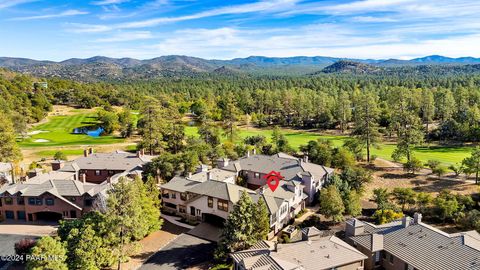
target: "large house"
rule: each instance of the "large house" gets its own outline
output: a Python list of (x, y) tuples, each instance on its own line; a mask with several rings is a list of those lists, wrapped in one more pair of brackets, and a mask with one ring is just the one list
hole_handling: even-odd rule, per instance
[[(219, 160), (219, 168), (209, 170), (205, 165), (201, 165), (196, 172), (185, 177), (176, 176), (167, 183), (161, 186), (162, 192), (164, 211), (174, 213), (189, 219), (208, 221), (221, 225), (224, 221), (243, 191), (247, 192), (256, 203), (259, 199), (264, 200), (269, 212), (270, 217), (271, 237), (279, 231), (299, 212), (304, 208), (310, 197), (314, 197), (316, 192), (330, 176), (333, 172), (332, 169), (306, 162), (285, 154), (281, 153), (272, 156), (258, 155), (248, 156), (231, 163), (226, 159)], [(266, 185), (266, 180), (261, 178), (272, 170), (280, 172), (284, 179), (280, 181), (279, 185), (275, 191), (270, 190)], [(248, 188), (236, 184), (237, 177), (243, 177), (246, 181)], [(310, 177), (301, 178), (306, 175)]]
[(150, 162), (155, 156), (145, 155), (143, 150), (139, 151), (135, 154), (118, 150), (110, 153), (93, 153), (93, 151), (90, 147), (88, 150), (84, 150), (84, 156), (76, 159), (70, 162), (61, 161), (57, 160), (52, 163), (52, 170), (66, 172), (71, 172), (75, 174), (75, 179), (92, 183), (101, 183), (111, 178), (115, 178), (121, 175), (141, 175), (143, 170), (143, 166)]
[(408, 270), (451, 270), (456, 269), (469, 270), (480, 269), (480, 234), (475, 231), (449, 234), (426, 224), (421, 221), (422, 215), (416, 212), (413, 219), (407, 216), (399, 220), (378, 226), (355, 219), (348, 220), (346, 226), (346, 235), (349, 239), (350, 243), (368, 257), (365, 264), (365, 269)]
[(329, 270), (333, 269), (344, 270), (359, 270), (363, 269), (364, 261), (367, 257), (359, 251), (335, 236), (324, 236), (314, 227), (310, 227), (302, 231), (303, 236), (302, 241), (286, 244), (280, 244), (273, 242), (263, 240), (257, 243), (249, 249), (231, 253), (230, 256), (234, 263), (234, 270), (262, 270), (267, 269), (290, 270)]
[(119, 151), (108, 153), (94, 153), (88, 149), (83, 157), (70, 162), (54, 161), (52, 165), (53, 172), (45, 173), (40, 172), (23, 182), (13, 183), (5, 185), (0, 188), (0, 213), (3, 219), (28, 221), (47, 220), (58, 220), (64, 218), (77, 218), (90, 211), (94, 205), (95, 200), (99, 197), (105, 197), (112, 184), (116, 182), (120, 177), (124, 176), (132, 178), (141, 174), (143, 167), (153, 157), (144, 155), (140, 152), (135, 154)]
[(101, 194), (105, 195), (107, 190), (110, 188), (110, 183), (95, 184), (74, 180), (74, 173), (60, 172), (53, 172), (40, 175), (32, 178), (27, 181), (3, 186), (0, 190), (0, 206), (1, 214), (5, 219), (10, 220), (36, 221), (39, 220), (58, 220), (64, 218), (77, 218), (90, 211), (96, 198)]

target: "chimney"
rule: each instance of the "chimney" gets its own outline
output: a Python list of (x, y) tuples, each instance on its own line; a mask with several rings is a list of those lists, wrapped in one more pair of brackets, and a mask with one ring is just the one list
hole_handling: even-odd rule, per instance
[(93, 154), (93, 148), (90, 147), (88, 150), (89, 155)]
[(254, 148), (253, 151), (253, 155), (256, 155), (256, 148)]
[(222, 168), (228, 166), (229, 162), (229, 159), (227, 158), (222, 158), (218, 160), (217, 161), (217, 166), (218, 168)]
[(84, 183), (86, 183), (86, 175), (87, 174), (83, 173), (81, 175), (81, 181)]
[(142, 155), (141, 154), (141, 150), (137, 150), (139, 151), (136, 151), (136, 157), (140, 158)]
[(191, 178), (192, 177), (192, 173), (190, 172), (188, 172), (187, 177), (187, 178)]
[(306, 163), (308, 163), (309, 162), (308, 157), (308, 156), (306, 153), (303, 158), (305, 160), (302, 160)]
[(250, 157), (250, 150), (248, 150), (246, 156), (249, 157)]
[(52, 171), (56, 171), (60, 169), (64, 166), (65, 162), (62, 160), (56, 160), (51, 163)]
[(265, 190), (266, 190), (266, 186), (261, 186), (259, 190), (259, 194), (264, 194)]
[(207, 181), (210, 180), (210, 171), (207, 171), (206, 174)]
[(87, 149), (84, 149), (84, 157), (88, 157), (89, 155), (89, 153)]
[(277, 252), (278, 250), (278, 241), (275, 241), (274, 244), (274, 251)]
[(346, 222), (346, 227), (345, 232), (347, 237), (360, 235), (365, 233), (365, 230), (364, 223), (354, 218)]
[(145, 149), (143, 148), (140, 149), (140, 153), (143, 157), (145, 154)]
[(405, 228), (409, 226), (411, 222), (411, 217), (407, 216), (404, 216), (402, 219), (402, 226)]
[(422, 222), (422, 214), (417, 212), (414, 214), (414, 224), (418, 224)]
[(383, 247), (384, 241), (384, 235), (379, 234), (375, 233), (371, 234), (371, 251), (377, 252), (376, 251), (382, 250), (385, 248)]

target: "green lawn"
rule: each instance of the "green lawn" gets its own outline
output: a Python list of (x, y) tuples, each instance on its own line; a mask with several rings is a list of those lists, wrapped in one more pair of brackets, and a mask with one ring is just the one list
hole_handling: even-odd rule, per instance
[[(414, 156), (426, 163), (429, 160), (437, 160), (447, 165), (459, 163), (466, 157), (470, 155), (472, 147), (468, 146), (440, 146), (431, 144), (433, 145), (429, 147), (417, 147), (414, 151)], [(344, 136), (327, 135), (323, 135), (311, 132), (287, 130), (283, 134), (288, 138), (290, 145), (296, 149), (312, 140), (315, 140), (319, 138), (330, 140), (336, 146), (341, 146), (348, 137)], [(392, 160), (391, 155), (395, 148), (395, 143), (381, 143), (378, 149), (372, 149), (372, 155), (388, 160)], [(239, 133), (239, 137), (244, 138), (248, 136), (263, 134), (270, 141), (272, 130), (260, 130), (256, 129), (249, 130), (241, 129)], [(198, 136), (197, 131), (197, 127), (193, 126), (186, 126), (186, 134), (189, 135)]]
[[(92, 137), (84, 134), (74, 134), (72, 133), (75, 128), (96, 125), (96, 113), (86, 110), (75, 109), (71, 111), (76, 114), (59, 116), (50, 116), (47, 122), (34, 127), (28, 132), (37, 131), (46, 131), (48, 132), (31, 135), (30, 137), (19, 142), (19, 146), (28, 148), (31, 147), (58, 146), (81, 145), (91, 145), (106, 144), (119, 143), (124, 141), (124, 139), (111, 136)], [(35, 140), (48, 140), (48, 142), (35, 142)]]

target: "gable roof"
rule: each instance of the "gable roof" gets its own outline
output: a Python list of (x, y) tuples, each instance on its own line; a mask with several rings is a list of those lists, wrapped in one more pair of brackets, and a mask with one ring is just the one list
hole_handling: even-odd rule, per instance
[(446, 233), (440, 230), (421, 222), (410, 224), (406, 227), (397, 221), (381, 226), (377, 226), (364, 222), (366, 233), (358, 236), (352, 236), (351, 239), (358, 244), (370, 250), (376, 245), (372, 243), (372, 235), (378, 235), (383, 237), (383, 249), (411, 265), (417, 269), (438, 269), (439, 264), (444, 269), (480, 269), (480, 239), (479, 235), (471, 232), (451, 234)]
[(59, 171), (67, 171), (90, 170), (119, 170), (123, 171), (130, 170), (140, 167), (149, 162), (154, 158), (154, 156), (144, 155), (139, 157), (135, 154), (130, 153), (117, 150), (113, 152), (109, 153), (95, 153), (91, 154), (86, 157), (82, 157), (78, 158), (71, 162), (69, 162)]
[(222, 181), (210, 180), (208, 181), (202, 182), (193, 186), (187, 190), (189, 192), (202, 195), (205, 195), (221, 199), (231, 201), (229, 202), (235, 203), (240, 199), (241, 192), (245, 191), (253, 195), (254, 191), (234, 184), (224, 182)]
[(230, 163), (222, 169), (237, 172), (241, 170), (244, 170), (262, 173), (266, 174), (273, 170), (281, 172), (282, 176), (287, 180), (302, 180), (298, 173), (309, 172), (318, 180), (323, 178), (327, 174), (333, 173), (334, 169), (312, 163), (302, 161), (302, 160), (284, 153), (279, 153), (271, 156), (265, 155), (253, 155), (248, 157), (244, 157)]
[(330, 269), (336, 267), (361, 261), (367, 258), (366, 256), (340, 239), (334, 236), (328, 237), (312, 237), (310, 240), (287, 244), (278, 244), (276, 250), (271, 246), (264, 248), (253, 247), (245, 251), (235, 252), (231, 254), (232, 259), (237, 263), (243, 263), (249, 269), (253, 270), (265, 269), (261, 267), (268, 267), (266, 269), (307, 269), (311, 270)]

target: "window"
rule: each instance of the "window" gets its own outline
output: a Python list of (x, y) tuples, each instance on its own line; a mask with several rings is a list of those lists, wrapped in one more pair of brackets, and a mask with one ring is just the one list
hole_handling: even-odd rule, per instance
[(166, 202), (165, 201), (164, 206), (167, 207), (171, 208), (176, 209), (176, 205), (171, 203)]
[(201, 212), (200, 209), (197, 209), (196, 212), (196, 216), (201, 216)]
[(163, 198), (167, 198), (168, 199), (170, 197), (168, 192), (164, 192), (162, 195)]
[(17, 219), (22, 220), (26, 220), (26, 215), (25, 211), (17, 211)]
[(13, 203), (13, 199), (10, 197), (5, 197), (4, 200), (5, 200), (5, 204), (8, 205), (12, 205)]
[(17, 204), (20, 205), (24, 205), (25, 203), (25, 201), (23, 197), (18, 197), (17, 200)]
[(70, 217), (73, 218), (77, 218), (77, 214), (75, 210), (71, 210), (70, 213)]
[(220, 210), (224, 211), (228, 211), (228, 201), (218, 199), (217, 202), (217, 208)]
[(68, 217), (68, 211), (63, 211), (63, 215), (64, 217)]
[(179, 212), (182, 213), (186, 213), (186, 207), (184, 206), (179, 206)]
[(208, 197), (208, 206), (209, 208), (213, 208), (213, 198), (212, 197)]
[(392, 265), (393, 264), (394, 258), (394, 257), (391, 253), (390, 256), (389, 261)]
[(70, 197), (69, 200), (73, 202), (77, 201), (76, 200), (76, 198), (74, 197)]
[(109, 174), (110, 176), (115, 174), (116, 173), (112, 170), (109, 170), (108, 172), (108, 176)]
[(87, 206), (92, 206), (93, 204), (93, 199), (88, 198), (90, 199), (85, 199), (84, 201), (84, 205)]
[(254, 177), (257, 178), (261, 177), (260, 176), (260, 174), (258, 173), (254, 173)]
[(95, 170), (95, 174), (96, 176), (100, 176), (101, 175), (101, 171), (99, 170)]
[(387, 253), (386, 252), (382, 252), (382, 258), (385, 259), (387, 258)]
[(31, 205), (42, 205), (43, 203), (41, 198), (29, 198), (28, 200), (28, 204)]
[(45, 204), (48, 205), (54, 205), (54, 199), (52, 198), (46, 198), (45, 200)]
[(14, 219), (14, 211), (5, 211), (5, 215), (6, 219)]
[(187, 194), (185, 193), (181, 193), (180, 196), (181, 200), (186, 201), (187, 199)]
[(174, 193), (171, 193), (171, 197), (172, 199), (176, 199), (176, 192), (172, 192)]

